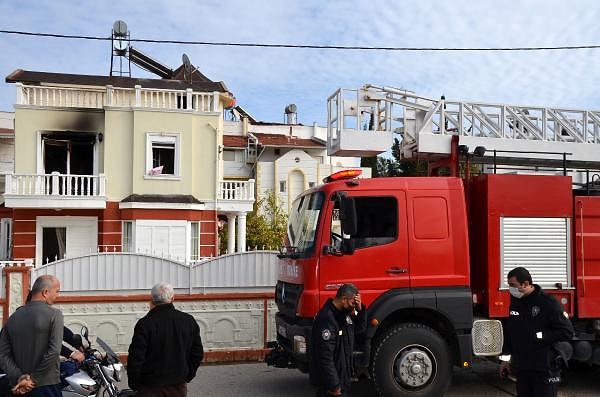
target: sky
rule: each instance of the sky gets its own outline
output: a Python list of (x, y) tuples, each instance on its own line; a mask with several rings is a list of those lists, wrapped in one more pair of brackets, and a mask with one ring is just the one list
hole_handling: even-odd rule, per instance
[[(594, 1), (521, 0), (517, 1), (479, 0), (404, 0), (386, 1), (318, 0), (284, 1), (274, 0), (66, 1), (0, 0), (0, 29), (109, 37), (114, 20), (126, 21), (132, 38), (218, 42), (406, 47), (502, 47), (592, 45), (600, 44), (600, 5)], [(600, 49), (526, 52), (425, 52), (347, 51), (320, 49), (283, 49), (138, 43), (134, 46), (173, 69), (181, 65), (181, 55), (186, 52), (193, 64), (210, 79), (224, 82), (242, 107), (260, 121), (283, 122), (285, 105), (296, 103), (298, 110), (298, 122), (326, 124), (326, 99), (338, 88), (357, 88), (367, 83), (408, 89), (424, 96), (438, 99), (443, 93), (446, 99), (591, 109), (600, 110)], [(0, 34), (0, 71), (4, 77), (17, 69), (65, 73), (108, 75), (110, 67), (110, 42), (30, 37)], [(14, 85), (1, 82), (0, 87), (0, 110), (12, 111), (16, 93)], [(132, 76), (151, 77), (148, 73), (132, 66)]]

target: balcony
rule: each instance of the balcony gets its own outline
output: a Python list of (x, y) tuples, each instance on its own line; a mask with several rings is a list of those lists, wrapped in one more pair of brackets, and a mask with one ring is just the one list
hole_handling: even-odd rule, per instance
[(220, 211), (229, 212), (248, 212), (252, 211), (255, 200), (255, 179), (251, 179), (247, 181), (233, 181), (223, 180), (219, 182), (219, 188), (217, 197), (218, 201), (217, 209)]
[(73, 209), (106, 209), (106, 196), (105, 192), (106, 180), (105, 175), (84, 175), (62, 174), (54, 172), (50, 174), (6, 174), (5, 190), (4, 197), (6, 207), (13, 208), (50, 208)]
[(17, 98), (16, 105), (43, 107), (101, 109), (105, 107), (122, 108), (201, 112), (206, 113), (219, 112), (219, 92), (194, 92), (190, 89), (184, 90), (170, 90), (142, 88), (139, 84), (132, 88), (120, 88), (109, 85), (104, 88), (74, 88), (39, 86), (31, 86), (17, 83)]

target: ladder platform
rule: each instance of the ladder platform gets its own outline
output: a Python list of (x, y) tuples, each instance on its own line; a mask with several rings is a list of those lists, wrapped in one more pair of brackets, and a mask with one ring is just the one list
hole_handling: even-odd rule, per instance
[(328, 137), (327, 150), (327, 155), (332, 156), (371, 157), (389, 151), (393, 143), (392, 131), (375, 131), (351, 129), (337, 131), (336, 137)]

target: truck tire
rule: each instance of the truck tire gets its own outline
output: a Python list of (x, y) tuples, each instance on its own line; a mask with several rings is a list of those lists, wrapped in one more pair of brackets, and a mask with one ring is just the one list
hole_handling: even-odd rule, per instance
[(424, 325), (415, 323), (407, 323), (393, 327), (384, 334), (375, 347), (371, 368), (373, 380), (379, 396), (392, 397), (430, 397), (443, 395), (450, 383), (452, 372), (452, 361), (449, 348), (443, 338), (434, 330)]

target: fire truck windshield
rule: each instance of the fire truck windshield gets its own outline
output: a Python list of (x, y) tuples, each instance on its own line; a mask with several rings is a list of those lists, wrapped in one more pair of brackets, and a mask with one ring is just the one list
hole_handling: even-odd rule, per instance
[(318, 222), (324, 199), (324, 192), (314, 192), (314, 193), (301, 196), (295, 200), (290, 211), (287, 232), (289, 247), (286, 247), (288, 253), (292, 253), (303, 256), (308, 255), (314, 247)]

